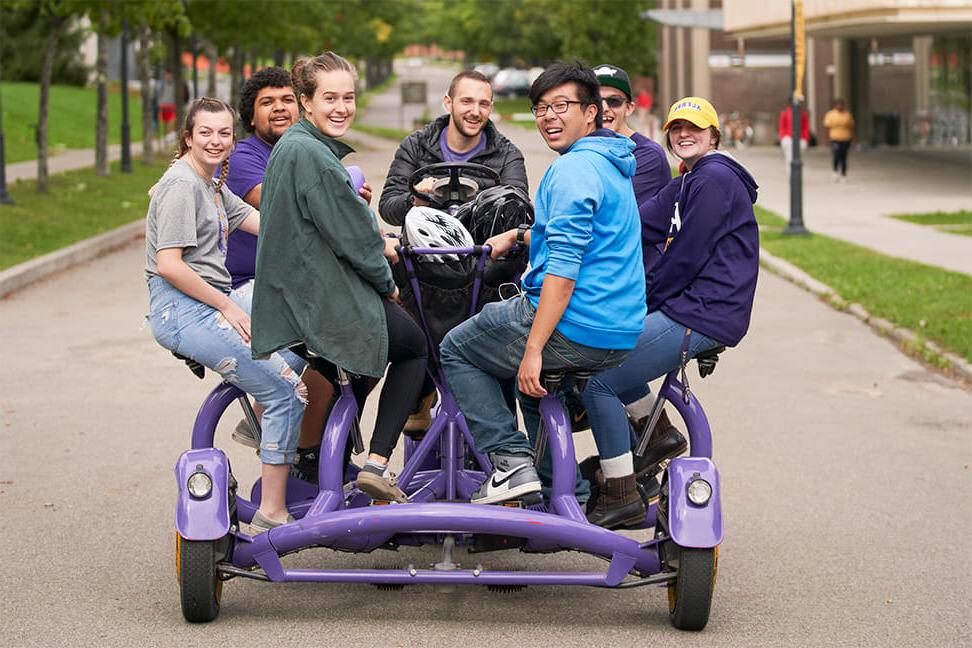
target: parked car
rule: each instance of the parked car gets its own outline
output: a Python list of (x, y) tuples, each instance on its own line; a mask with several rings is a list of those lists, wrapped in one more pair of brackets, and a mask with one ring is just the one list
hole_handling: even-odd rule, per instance
[(525, 97), (529, 95), (530, 83), (528, 71), (514, 68), (505, 68), (496, 73), (492, 81), (494, 96), (508, 98)]
[(499, 68), (496, 64), (487, 62), (479, 63), (474, 66), (473, 70), (482, 74), (489, 79), (493, 78), (499, 70)]

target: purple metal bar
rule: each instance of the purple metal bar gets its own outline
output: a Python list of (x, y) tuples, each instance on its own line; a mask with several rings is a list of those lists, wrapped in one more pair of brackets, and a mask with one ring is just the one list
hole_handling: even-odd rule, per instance
[(439, 439), (443, 429), (446, 425), (448, 419), (440, 413), (434, 419), (430, 427), (417, 447), (405, 465), (398, 479), (402, 489), (407, 492), (409, 491), (413, 477), (423, 463), (426, 457), (435, 446)]
[(408, 247), (407, 250), (412, 253), (418, 255), (473, 254), (479, 254), (483, 252), (488, 255), (491, 251), (491, 247), (486, 245), (481, 246), (477, 245), (469, 247), (452, 247), (432, 248)]
[(442, 439), (442, 454), (445, 460), (444, 465), (446, 480), (445, 499), (451, 501), (456, 499), (456, 474), (458, 469), (456, 453), (456, 440), (457, 433), (455, 420), (451, 416), (447, 423), (446, 429), (446, 433)]
[(246, 394), (230, 383), (223, 382), (210, 392), (198, 412), (193, 426), (191, 446), (194, 450), (213, 447), (215, 431), (222, 414), (231, 403), (238, 398)]
[(325, 512), (343, 508), (344, 504), (343, 484), (345, 447), (352, 424), (358, 413), (358, 406), (349, 381), (340, 385), (341, 394), (332, 408), (327, 420), (322, 438), (321, 453), (319, 461), (320, 492), (315, 500), (310, 513), (319, 515)]
[(273, 580), (282, 580), (282, 570), (276, 556), (317, 545), (341, 549), (368, 550), (384, 544), (389, 538), (400, 533), (483, 533), (520, 537), (543, 544), (568, 550), (573, 549), (608, 558), (618, 554), (632, 558), (631, 567), (644, 574), (658, 572), (660, 563), (654, 551), (640, 549), (638, 541), (585, 522), (577, 522), (558, 515), (511, 508), (457, 503), (427, 503), (349, 509), (318, 515), (312, 513), (303, 519), (276, 528), (254, 537), (253, 543), (237, 546), (233, 560), (234, 565), (245, 569), (259, 563)]
[(679, 413), (686, 424), (690, 442), (690, 456), (712, 458), (712, 439), (709, 423), (701, 405), (694, 395), (690, 393), (688, 405), (684, 402), (681, 383), (676, 379), (676, 371), (672, 371), (666, 378), (659, 392)]
[(482, 281), (486, 260), (490, 253), (490, 246), (484, 246), (479, 256), (474, 277), (474, 281), (469, 314), (468, 316), (471, 317), (476, 314), (480, 289)]
[[(572, 431), (563, 406), (555, 394), (550, 394), (541, 399), (539, 404), (540, 414), (547, 430), (547, 443), (552, 461), (551, 510), (557, 514), (579, 523), (588, 524), (586, 518), (575, 498), (576, 460), (573, 444)], [(538, 462), (542, 459), (538, 457)]]
[(618, 583), (611, 582), (610, 572), (529, 572), (470, 570), (436, 571), (431, 570), (303, 570), (286, 570), (282, 573), (286, 582), (370, 583), (407, 585), (412, 584), (497, 585), (552, 585), (556, 586), (575, 585), (602, 587), (615, 587)]

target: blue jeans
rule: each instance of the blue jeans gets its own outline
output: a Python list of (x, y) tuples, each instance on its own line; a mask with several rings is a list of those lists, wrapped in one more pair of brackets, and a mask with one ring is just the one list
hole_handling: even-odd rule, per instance
[[(633, 402), (649, 393), (648, 382), (662, 376), (679, 367), (679, 358), (686, 328), (660, 311), (654, 311), (646, 317), (644, 327), (636, 346), (620, 366), (597, 374), (588, 384), (581, 397), (587, 409), (593, 435), (601, 458), (608, 459), (620, 456), (633, 449), (630, 428), (623, 405)], [(690, 358), (722, 344), (693, 330), (690, 337), (688, 353)]]
[[(500, 380), (514, 378), (517, 374), (535, 315), (535, 308), (525, 295), (505, 301), (487, 304), (479, 314), (452, 329), (441, 343), (441, 362), (450, 388), (463, 414), (479, 451), (483, 453), (501, 452), (534, 454), (533, 445), (539, 423), (539, 399), (517, 393), (529, 437), (520, 431), (514, 414), (506, 407)], [(617, 366), (627, 354), (626, 350), (597, 349), (572, 342), (555, 330), (542, 351), (543, 370), (573, 367), (597, 369)], [(549, 484), (550, 462), (549, 452), (540, 460), (539, 471), (545, 484)], [(578, 470), (577, 498), (584, 502), (589, 496), (589, 484), (581, 478)]]
[[(154, 338), (163, 347), (199, 362), (252, 396), (265, 408), (262, 418), (261, 461), (266, 464), (288, 464), (294, 461), (306, 397), (306, 389), (299, 377), (306, 363), (287, 350), (272, 354), (267, 360), (254, 360), (249, 346), (217, 310), (184, 294), (159, 276), (149, 279), (150, 307), (148, 318)], [(250, 311), (251, 284), (246, 284), (229, 295), (246, 313)]]

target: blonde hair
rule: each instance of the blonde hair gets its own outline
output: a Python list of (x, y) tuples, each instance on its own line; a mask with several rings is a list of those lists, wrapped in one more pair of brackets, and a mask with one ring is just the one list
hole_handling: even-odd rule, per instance
[(312, 58), (301, 58), (293, 64), (291, 74), (293, 87), (297, 94), (299, 100), (302, 95), (311, 99), (316, 91), (317, 87), (317, 72), (323, 72), (346, 71), (351, 75), (353, 80), (357, 80), (357, 70), (347, 59), (331, 51), (327, 51)]

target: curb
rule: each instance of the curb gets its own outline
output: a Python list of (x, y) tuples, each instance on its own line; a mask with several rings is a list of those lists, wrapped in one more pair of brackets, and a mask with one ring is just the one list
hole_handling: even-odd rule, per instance
[(871, 315), (864, 307), (857, 303), (848, 303), (830, 287), (820, 282), (792, 264), (769, 253), (766, 249), (760, 247), (760, 264), (774, 273), (816, 295), (832, 306), (850, 314), (867, 325), (879, 334), (890, 338), (910, 356), (917, 356), (922, 360), (926, 354), (942, 357), (947, 363), (943, 370), (954, 375), (963, 382), (972, 384), (972, 365), (963, 358), (946, 351), (907, 328), (895, 327), (893, 323)]
[(70, 246), (17, 265), (0, 272), (0, 299), (24, 287), (77, 264), (93, 259), (121, 247), (138, 238), (144, 236), (144, 218), (140, 220), (124, 225), (97, 236), (81, 241)]

